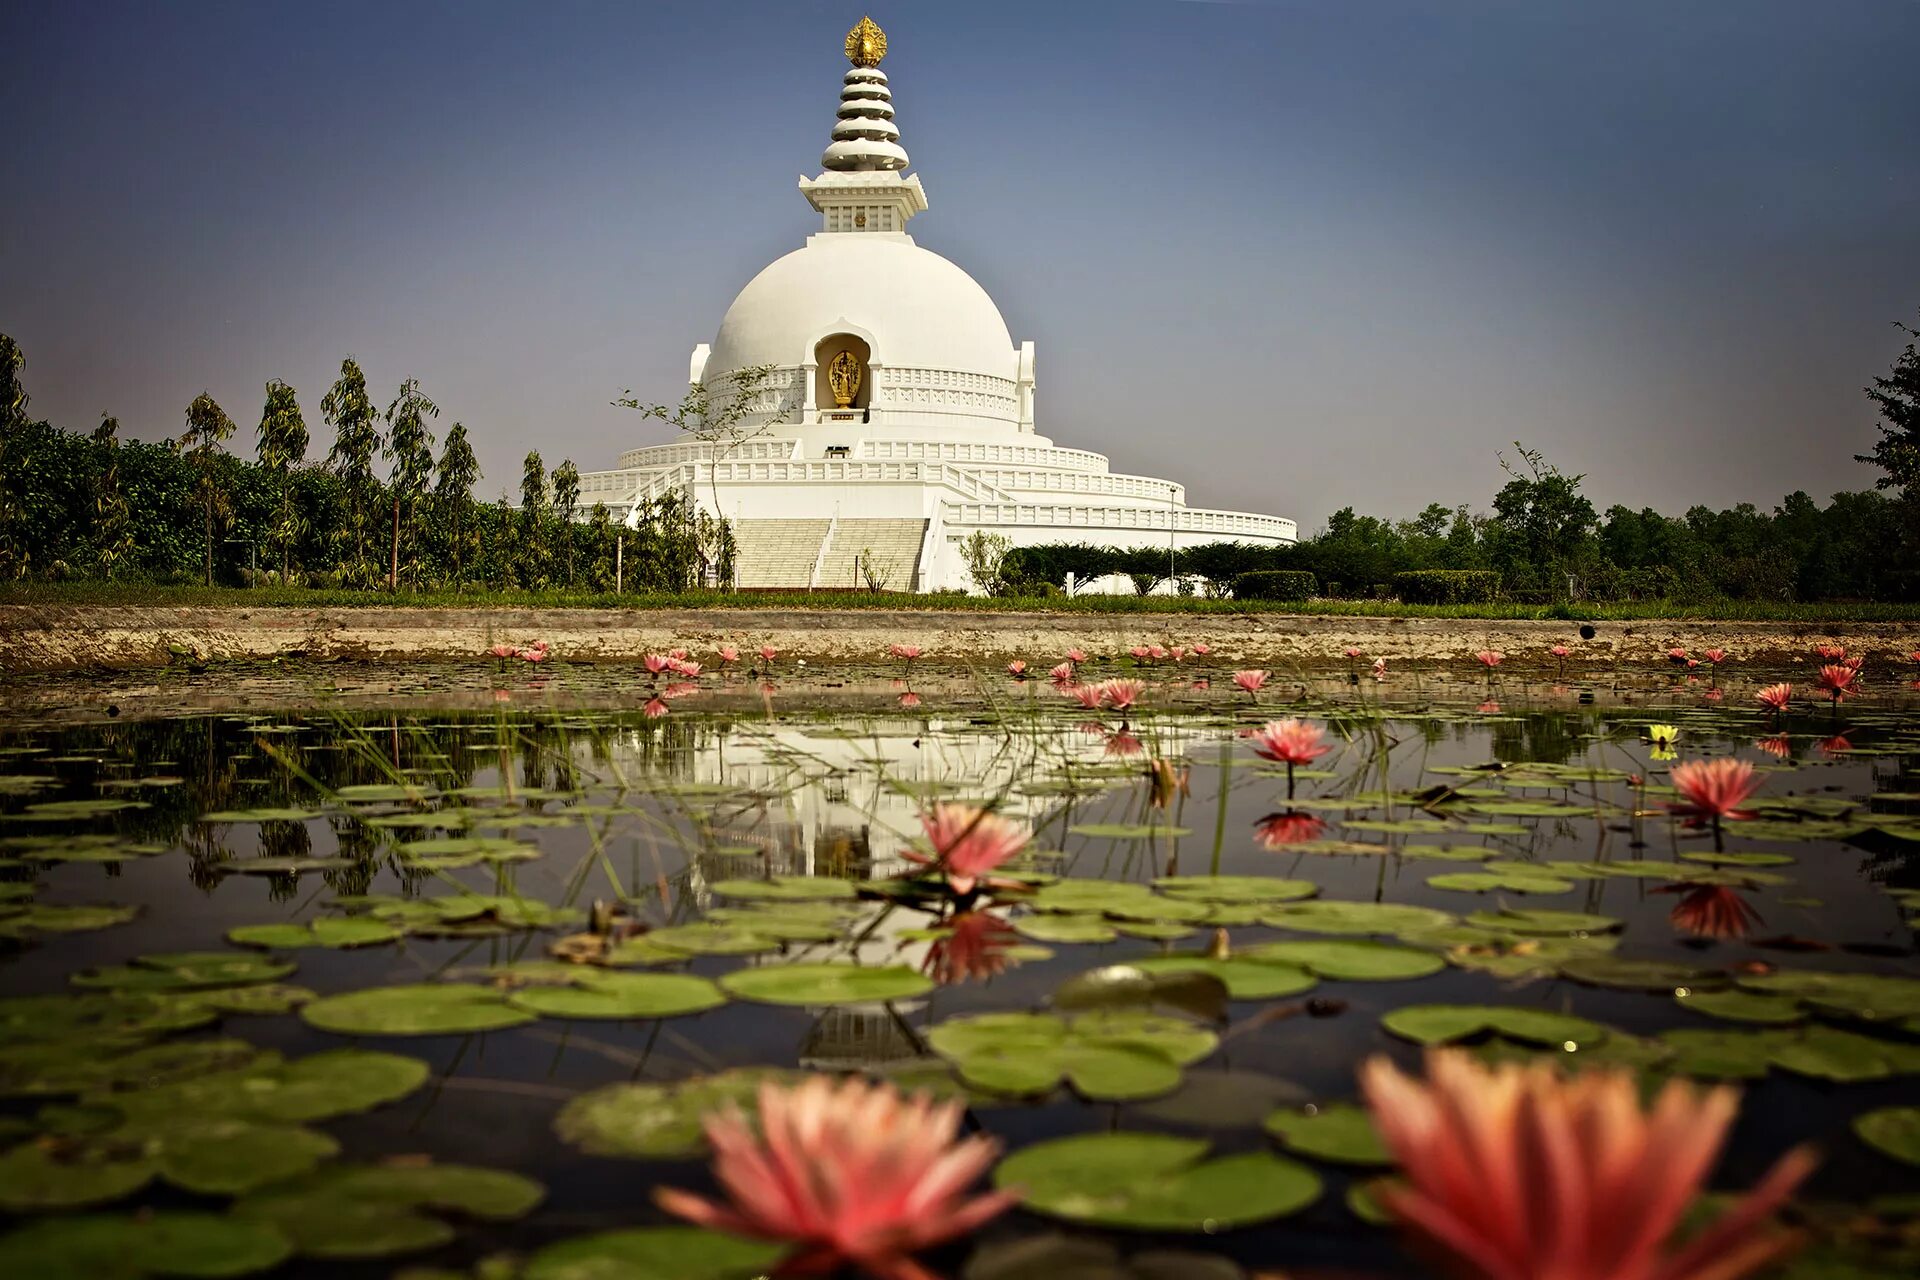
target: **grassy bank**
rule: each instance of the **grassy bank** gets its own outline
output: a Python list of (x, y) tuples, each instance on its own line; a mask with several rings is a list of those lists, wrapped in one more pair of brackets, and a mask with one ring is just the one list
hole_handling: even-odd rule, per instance
[(71, 583), (13, 583), (0, 586), (0, 605), (265, 608), (567, 608), (632, 610), (704, 608), (896, 610), (955, 612), (1094, 614), (1264, 614), (1290, 616), (1619, 621), (1662, 620), (1825, 623), (1830, 624), (1920, 621), (1920, 604), (1842, 603), (1794, 604), (1728, 600), (1695, 605), (1661, 601), (1612, 604), (1533, 605), (1505, 604), (1426, 606), (1377, 601), (1248, 602), (1175, 597), (990, 598), (882, 593), (787, 592), (638, 594), (562, 590), (482, 592), (387, 592), (268, 587), (258, 589), (75, 582)]

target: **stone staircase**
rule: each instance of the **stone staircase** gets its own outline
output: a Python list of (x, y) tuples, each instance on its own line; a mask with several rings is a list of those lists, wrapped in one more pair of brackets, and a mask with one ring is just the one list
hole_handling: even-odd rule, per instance
[(736, 542), (735, 585), (740, 588), (807, 588), (812, 585), (813, 570), (832, 523), (829, 519), (764, 519), (736, 521), (734, 528)]
[(860, 564), (870, 552), (871, 564), (883, 590), (908, 592), (916, 588), (917, 569), (927, 522), (922, 519), (838, 519), (822, 560), (817, 588), (840, 590), (852, 588), (867, 589), (867, 573)]

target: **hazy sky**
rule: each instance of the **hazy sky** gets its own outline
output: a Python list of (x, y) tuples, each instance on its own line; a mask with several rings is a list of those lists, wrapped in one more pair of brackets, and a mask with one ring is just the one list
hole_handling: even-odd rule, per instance
[[(1110, 455), (1115, 469), (1185, 480), (1195, 503), (1292, 515), (1309, 531), (1338, 506), (1403, 516), (1432, 501), (1486, 505), (1499, 480), (1494, 451), (1517, 437), (1588, 480), (1595, 501), (1667, 509), (1867, 487), (1875, 474), (1850, 460), (1876, 437), (1863, 383), (1890, 366), (1920, 308), (1920, 8), (1913, 0), (1100, 0), (1083, 4), (875, 2), (902, 133), (932, 203), (910, 230), (988, 287), (1017, 338), (1038, 341), (1041, 433)], [(0, 328), (23, 344), (36, 414), (84, 431), (107, 409), (144, 438), (177, 433), (191, 397), (209, 389), (251, 438), (268, 378), (292, 381), (324, 455), (319, 403), (346, 353), (359, 358), (382, 407), (408, 374), (472, 433), (490, 495), (516, 484), (527, 448), (594, 470), (663, 431), (606, 404), (624, 388), (676, 400), (693, 343), (709, 340), (737, 288), (817, 226), (794, 181), (818, 171), (845, 65), (838, 46), (864, 3), (157, 3), (9, 0), (0, 10), (8, 196), (0, 206)]]

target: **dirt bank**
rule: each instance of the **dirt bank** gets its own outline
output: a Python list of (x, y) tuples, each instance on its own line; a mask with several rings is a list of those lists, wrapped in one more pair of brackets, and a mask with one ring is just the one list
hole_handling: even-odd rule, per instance
[(1279, 668), (1345, 664), (1349, 646), (1399, 662), (1458, 662), (1482, 647), (1504, 651), (1514, 665), (1551, 665), (1550, 646), (1569, 643), (1582, 667), (1657, 660), (1670, 648), (1723, 647), (1743, 662), (1799, 661), (1816, 641), (1836, 638), (1858, 652), (1890, 657), (1920, 648), (1920, 625), (1854, 624), (1840, 630), (1805, 623), (1603, 622), (1587, 640), (1568, 622), (1275, 615), (1125, 615), (761, 609), (650, 610), (349, 608), (345, 609), (0, 605), (0, 667), (11, 673), (133, 668), (270, 658), (395, 662), (473, 658), (498, 641), (525, 644), (541, 638), (571, 661), (625, 662), (680, 644), (705, 654), (721, 643), (752, 650), (769, 643), (789, 657), (817, 662), (873, 660), (894, 643), (919, 645), (931, 657), (986, 662), (1019, 657), (1048, 664), (1069, 647), (1112, 656), (1136, 644), (1209, 644), (1219, 661)]

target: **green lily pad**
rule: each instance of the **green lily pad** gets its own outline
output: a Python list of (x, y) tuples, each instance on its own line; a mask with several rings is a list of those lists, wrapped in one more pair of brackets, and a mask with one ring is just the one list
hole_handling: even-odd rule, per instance
[(1050, 1092), (1064, 1080), (1085, 1097), (1101, 1100), (1124, 1100), (1152, 1097), (1170, 1092), (1180, 1082), (1181, 1068), (1207, 1056), (1219, 1042), (1215, 1034), (1186, 1020), (1130, 1010), (1095, 1011), (1070, 1018), (1047, 1014), (987, 1014), (951, 1019), (936, 1025), (927, 1037), (929, 1047), (952, 1062), (964, 1083), (995, 1094), (1036, 1095)]
[(1556, 894), (1570, 891), (1575, 887), (1573, 881), (1534, 871), (1489, 871), (1449, 873), (1433, 876), (1426, 882), (1429, 888), (1475, 893), (1506, 892), (1526, 894)]
[(1676, 993), (1675, 1002), (1692, 1011), (1724, 1020), (1749, 1023), (1781, 1025), (1804, 1021), (1807, 1015), (1797, 1000), (1787, 997), (1759, 994), (1741, 990), (1689, 990), (1683, 995)]
[(135, 1136), (163, 1179), (182, 1189), (206, 1195), (237, 1195), (304, 1173), (338, 1153), (340, 1145), (329, 1136), (289, 1124), (259, 1124), (242, 1120), (197, 1117), (171, 1118), (163, 1123), (130, 1126), (107, 1138)]
[(1299, 966), (1327, 980), (1364, 981), (1387, 981), (1420, 978), (1445, 969), (1445, 960), (1427, 950), (1370, 941), (1330, 940), (1302, 940), (1260, 944), (1238, 952), (1239, 957), (1264, 962), (1276, 961)]
[(303, 822), (319, 816), (319, 811), (293, 807), (262, 807), (260, 808), (209, 811), (200, 815), (199, 822), (211, 824), (242, 824), (272, 822)]
[(316, 998), (318, 993), (303, 986), (273, 983), (199, 991), (175, 998), (221, 1014), (252, 1015), (275, 1015), (287, 1013)]
[(1183, 900), (1233, 904), (1290, 901), (1311, 898), (1318, 892), (1318, 887), (1313, 881), (1259, 876), (1209, 876), (1163, 877), (1152, 884), (1164, 895)]
[(219, 1214), (167, 1211), (131, 1217), (108, 1215), (67, 1216), (36, 1221), (0, 1238), (0, 1274), (36, 1280), (136, 1280), (147, 1275), (217, 1280), (270, 1270), (291, 1255), (292, 1244), (274, 1227)]
[(1851, 1122), (1853, 1130), (1864, 1142), (1886, 1155), (1910, 1165), (1920, 1165), (1920, 1107), (1906, 1106), (1881, 1108), (1856, 1116)]
[(292, 949), (315, 947), (340, 949), (383, 944), (404, 936), (404, 929), (372, 917), (324, 917), (305, 924), (268, 924), (237, 927), (228, 931), (227, 940), (237, 945), (273, 949)]
[(1117, 928), (1102, 916), (1053, 913), (1039, 913), (1020, 916), (1013, 921), (1013, 928), (1023, 936), (1037, 941), (1064, 944), (1088, 943), (1097, 944), (1112, 942), (1117, 936)]
[(841, 963), (806, 963), (742, 969), (725, 975), (718, 982), (723, 990), (736, 998), (769, 1004), (811, 1006), (890, 1001), (915, 997), (932, 990), (935, 983), (915, 970), (904, 966), (864, 967)]
[(1001, 1162), (993, 1174), (996, 1187), (1022, 1189), (1026, 1209), (1089, 1225), (1141, 1230), (1212, 1232), (1269, 1220), (1302, 1210), (1321, 1195), (1322, 1181), (1306, 1166), (1261, 1152), (1206, 1160), (1206, 1142), (1157, 1134), (1103, 1133), (1055, 1139), (1025, 1148)]
[(763, 953), (778, 950), (782, 944), (779, 938), (757, 931), (747, 925), (704, 921), (650, 930), (645, 936), (651, 946), (683, 954), (740, 955)]
[(1381, 1141), (1370, 1114), (1365, 1108), (1349, 1103), (1335, 1103), (1273, 1112), (1264, 1121), (1265, 1130), (1294, 1153), (1340, 1163), (1373, 1166), (1393, 1164), (1393, 1158)]
[(1920, 979), (1891, 975), (1783, 970), (1769, 974), (1740, 976), (1737, 985), (1746, 990), (1795, 998), (1814, 1008), (1870, 1021), (1896, 1020), (1920, 1015)]
[(1133, 961), (1133, 967), (1151, 974), (1195, 973), (1210, 975), (1224, 984), (1231, 998), (1237, 1000), (1262, 1000), (1303, 993), (1318, 985), (1316, 977), (1302, 967), (1277, 960), (1269, 961), (1248, 953), (1227, 958), (1216, 958), (1201, 954), (1180, 954), (1145, 958)]
[(164, 996), (139, 993), (62, 994), (0, 997), (0, 1043), (10, 1047), (55, 1041), (134, 1037), (195, 1028), (214, 1020), (208, 1010)]
[(1793, 864), (1796, 860), (1788, 855), (1776, 853), (1751, 851), (1733, 852), (1696, 851), (1682, 853), (1678, 856), (1683, 860), (1718, 865), (1757, 867)]
[(789, 901), (824, 901), (853, 899), (857, 892), (854, 882), (828, 877), (790, 876), (774, 876), (764, 880), (731, 879), (718, 881), (710, 887), (717, 896), (742, 900)]
[(223, 1038), (170, 1042), (141, 1046), (133, 1042), (94, 1039), (7, 1046), (0, 1049), (0, 1094), (22, 1096), (75, 1093), (131, 1087), (152, 1088), (173, 1080), (244, 1065), (261, 1057), (261, 1051), (245, 1040)]
[(1561, 964), (1560, 973), (1567, 978), (1589, 985), (1629, 990), (1660, 991), (1671, 993), (1721, 987), (1727, 984), (1726, 976), (1682, 965), (1659, 961), (1624, 959), (1609, 954), (1574, 957)]
[(1097, 1009), (1171, 1010), (1203, 1022), (1225, 1021), (1230, 994), (1224, 982), (1214, 975), (1196, 971), (1153, 972), (1132, 964), (1117, 964), (1090, 970), (1067, 980), (1054, 991), (1051, 1004), (1057, 1012), (1071, 1013)]
[(293, 962), (272, 957), (232, 952), (191, 952), (139, 956), (131, 964), (78, 970), (70, 976), (70, 983), (79, 988), (124, 991), (183, 991), (274, 982), (291, 974), (297, 968)]
[(102, 1098), (134, 1118), (180, 1116), (242, 1120), (266, 1124), (296, 1124), (327, 1120), (372, 1109), (408, 1095), (425, 1082), (430, 1073), (427, 1064), (413, 1057), (359, 1049), (336, 1049), (285, 1061), (273, 1053), (238, 1069), (207, 1072), (135, 1092), (107, 1095)]
[(0, 937), (28, 937), (40, 933), (88, 932), (128, 923), (140, 915), (138, 906), (100, 905), (55, 905), (34, 903), (23, 910), (0, 919)]
[(1478, 911), (1466, 917), (1466, 923), (1515, 933), (1548, 936), (1611, 932), (1621, 927), (1622, 922), (1616, 918), (1586, 913), (1537, 909), (1503, 908), (1497, 911)]
[(1874, 1080), (1920, 1072), (1920, 1046), (1896, 1043), (1816, 1024), (1802, 1028), (1768, 1032), (1771, 1064), (1800, 1075), (1842, 1083)]
[(767, 1274), (789, 1250), (787, 1245), (744, 1239), (689, 1226), (668, 1226), (613, 1231), (569, 1239), (543, 1248), (528, 1261), (522, 1280), (754, 1280)]
[(1381, 1025), (1391, 1033), (1423, 1045), (1450, 1043), (1492, 1032), (1532, 1044), (1552, 1046), (1588, 1046), (1607, 1040), (1608, 1028), (1580, 1017), (1521, 1007), (1431, 1004), (1403, 1006), (1382, 1016)]
[(486, 988), (451, 984), (407, 984), (363, 989), (310, 1002), (301, 1009), (302, 1019), (317, 1029), (348, 1035), (425, 1035), (458, 1034), (507, 1029), (533, 1021), (535, 1014), (511, 1005), (503, 994)]
[(510, 1004), (545, 1016), (571, 1018), (656, 1019), (702, 1012), (726, 1004), (726, 996), (707, 978), (678, 974), (640, 974), (583, 970), (571, 986), (535, 986), (516, 991), (507, 998)]
[(1183, 827), (1147, 824), (1103, 823), (1092, 823), (1075, 826), (1069, 829), (1069, 834), (1098, 839), (1139, 839), (1161, 837), (1180, 837), (1192, 834), (1191, 830)]
[(575, 1096), (560, 1111), (553, 1122), (559, 1138), (592, 1155), (644, 1158), (672, 1158), (698, 1156), (707, 1150), (703, 1121), (706, 1116), (735, 1105), (751, 1115), (757, 1107), (758, 1092), (763, 1083), (790, 1084), (804, 1078), (801, 1073), (751, 1067), (671, 1084), (622, 1083), (609, 1085)]
[(1767, 1076), (1773, 1045), (1765, 1036), (1752, 1033), (1718, 1030), (1675, 1029), (1662, 1032), (1655, 1038), (1672, 1052), (1671, 1069), (1680, 1074), (1707, 1079), (1759, 1079)]
[(15, 1212), (70, 1209), (106, 1203), (126, 1196), (145, 1186), (155, 1174), (155, 1164), (139, 1146), (108, 1146), (84, 1143), (67, 1150), (45, 1143), (27, 1142), (0, 1153), (0, 1208)]
[(1409, 930), (1438, 928), (1453, 924), (1456, 918), (1448, 913), (1431, 908), (1398, 904), (1331, 901), (1322, 899), (1270, 908), (1261, 915), (1261, 922), (1271, 927), (1319, 933), (1355, 935), (1368, 934), (1398, 934)]
[(379, 1258), (444, 1245), (456, 1237), (454, 1227), (422, 1211), (432, 1209), (489, 1220), (512, 1220), (532, 1211), (544, 1196), (544, 1188), (529, 1179), (503, 1170), (439, 1164), (393, 1164), (372, 1166), (327, 1166), (239, 1199), (232, 1209), (237, 1216), (277, 1227), (304, 1256), (333, 1259)]

